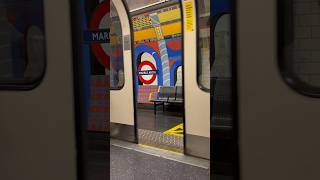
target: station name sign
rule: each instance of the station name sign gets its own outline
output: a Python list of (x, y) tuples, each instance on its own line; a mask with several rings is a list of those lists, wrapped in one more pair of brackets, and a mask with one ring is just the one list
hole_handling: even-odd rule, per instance
[(110, 43), (110, 29), (101, 29), (103, 30), (89, 31), (85, 31), (83, 34), (83, 38), (84, 42), (89, 43)]
[(142, 70), (144, 71), (140, 71), (139, 70), (138, 75), (151, 75), (159, 73), (156, 71), (158, 70)]

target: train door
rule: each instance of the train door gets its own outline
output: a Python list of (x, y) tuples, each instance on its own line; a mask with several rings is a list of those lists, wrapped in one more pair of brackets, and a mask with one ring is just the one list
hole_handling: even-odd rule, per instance
[(127, 1), (133, 35), (133, 68), (135, 83), (134, 89), (136, 97), (136, 125), (139, 144), (180, 152), (184, 152), (184, 119), (183, 74), (183, 51), (182, 43), (183, 43), (181, 7), (179, 1), (159, 2), (149, 5), (151, 2), (141, 1)]
[(298, 1), (289, 0), (279, 1), (273, 0), (269, 1), (261, 0), (239, 0), (237, 4), (237, 62), (239, 97), (239, 133), (241, 178), (247, 180), (288, 179), (292, 180), (305, 179), (319, 179), (320, 144), (318, 139), (320, 135), (319, 126), (320, 106), (319, 91), (319, 44), (320, 6), (319, 1)]
[[(232, 30), (233, 26), (232, 21), (233, 14), (232, 9), (232, 0), (212, 0), (210, 1), (198, 1), (200, 7), (205, 7), (209, 6), (209, 13), (210, 15), (202, 26), (204, 32), (209, 31), (210, 63), (211, 64), (210, 73), (211, 113), (211, 126), (210, 130), (211, 134), (211, 166), (213, 170), (212, 174), (223, 174), (231, 177), (235, 175), (236, 144), (234, 120), (234, 99), (233, 92), (235, 92), (235, 86), (233, 86), (235, 79), (233, 78), (232, 43), (232, 37), (233, 35)], [(206, 42), (205, 36), (200, 35), (202, 41)], [(208, 45), (205, 43), (201, 43), (204, 50)], [(200, 51), (202, 54), (207, 51)], [(206, 14), (203, 12), (204, 18)]]
[(4, 179), (65, 180), (76, 180), (76, 158), (74, 90), (71, 37), (70, 8), (68, 1), (17, 0), (15, 1), (0, 1), (0, 73), (0, 139), (1, 143), (0, 154), (0, 179)]
[(111, 3), (111, 49), (112, 49), (110, 69), (110, 122), (111, 120), (110, 132), (111, 137), (113, 137), (133, 142), (136, 142), (135, 115), (135, 105), (134, 101), (135, 97), (133, 85), (134, 79), (132, 71), (133, 66), (132, 62), (131, 35), (130, 23), (126, 8), (122, 1), (123, 0), (112, 0)]
[[(198, 31), (197, 4), (193, 1), (182, 1), (174, 0), (165, 2), (156, 0), (150, 1), (112, 1), (119, 16), (122, 32), (122, 48), (124, 53), (120, 59), (123, 59), (124, 85), (121, 90), (111, 90), (111, 136), (132, 141), (138, 140), (142, 144), (158, 147), (208, 159), (210, 158), (210, 91), (200, 86), (198, 82), (198, 54), (197, 43)], [(200, 76), (203, 83), (210, 88), (210, 69)], [(205, 60), (201, 67), (207, 69), (210, 65), (209, 56), (205, 56)], [(172, 140), (163, 143), (170, 136)], [(151, 139), (157, 139), (153, 143)], [(128, 133), (132, 135), (122, 133)]]

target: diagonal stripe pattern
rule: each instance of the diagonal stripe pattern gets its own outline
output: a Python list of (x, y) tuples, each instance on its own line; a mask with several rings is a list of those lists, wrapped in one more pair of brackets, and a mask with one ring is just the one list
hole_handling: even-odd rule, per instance
[(163, 33), (161, 27), (160, 21), (157, 13), (152, 13), (154, 14), (150, 14), (150, 18), (152, 23), (154, 27), (154, 29), (158, 42), (159, 49), (162, 62), (163, 74), (163, 86), (170, 86), (170, 76), (169, 61), (167, 49), (165, 39), (164, 41)]

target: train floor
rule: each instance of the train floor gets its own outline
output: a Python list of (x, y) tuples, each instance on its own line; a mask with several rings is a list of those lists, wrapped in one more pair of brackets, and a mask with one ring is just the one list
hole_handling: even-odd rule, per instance
[(170, 109), (166, 108), (164, 112), (162, 110), (158, 109), (156, 114), (154, 114), (154, 110), (149, 108), (150, 109), (144, 108), (138, 108), (137, 111), (137, 121), (138, 129), (142, 129), (159, 132), (164, 132), (182, 123), (183, 123), (183, 119), (182, 114), (181, 112), (173, 111), (176, 109)]
[(210, 180), (210, 174), (209, 161), (192, 157), (188, 157), (181, 154), (174, 153), (166, 151), (152, 149), (152, 148), (140, 146), (141, 145), (132, 144), (116, 140), (111, 140), (110, 154), (111, 162), (110, 174), (111, 180), (180, 180)]
[(137, 111), (138, 140), (140, 144), (144, 144), (145, 145), (182, 153), (184, 149), (183, 144), (184, 139), (183, 138), (183, 114), (179, 108), (170, 106), (164, 106), (166, 107), (164, 111), (161, 109), (159, 112), (159, 109), (155, 115), (153, 108), (138, 108)]

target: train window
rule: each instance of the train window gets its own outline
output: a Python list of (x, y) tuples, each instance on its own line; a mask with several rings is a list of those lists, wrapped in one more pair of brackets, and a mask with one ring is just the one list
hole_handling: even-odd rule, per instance
[(231, 15), (229, 14), (221, 14), (217, 19), (214, 29), (214, 59), (212, 64), (212, 68), (211, 77), (214, 79), (220, 79), (224, 78), (227, 79), (231, 78), (231, 29), (230, 25), (231, 19)]
[(197, 10), (198, 16), (198, 61), (197, 63), (198, 83), (201, 89), (202, 89), (209, 92), (210, 90), (210, 1), (204, 0), (199, 0), (200, 1), (197, 1), (198, 12)]
[(111, 52), (110, 73), (110, 88), (113, 90), (119, 90), (123, 88), (125, 82), (124, 79), (124, 66), (123, 47), (123, 43), (122, 30), (120, 21), (119, 16), (112, 2), (111, 4), (111, 24), (110, 28), (111, 40)]
[(16, 0), (14, 1), (0, 0), (0, 88), (9, 88), (28, 89), (33, 88), (40, 83), (45, 71), (45, 48), (44, 25), (43, 0)]
[(232, 25), (231, 21), (232, 11), (232, 0), (211, 0), (210, 16), (211, 22), (211, 42), (210, 46), (211, 54), (210, 52), (211, 69), (210, 76), (211, 80), (210, 84), (211, 98), (211, 144), (212, 152), (211, 167), (216, 170), (212, 173), (216, 175), (222, 174), (226, 175), (232, 179), (237, 179), (235, 170), (237, 162), (235, 162), (236, 158), (235, 149), (234, 150), (236, 140), (234, 136), (237, 130), (234, 123), (234, 103), (232, 85), (234, 79), (232, 77), (232, 56), (231, 35)]
[(281, 72), (287, 83), (293, 88), (303, 94), (311, 96), (320, 96), (320, 1), (316, 0), (305, 1), (303, 0), (285, 0), (283, 1), (278, 1), (279, 9), (278, 13), (279, 17), (279, 60)]
[(183, 86), (182, 79), (183, 79), (182, 70), (182, 66), (178, 66), (180, 67), (176, 68), (175, 73), (175, 86)]

